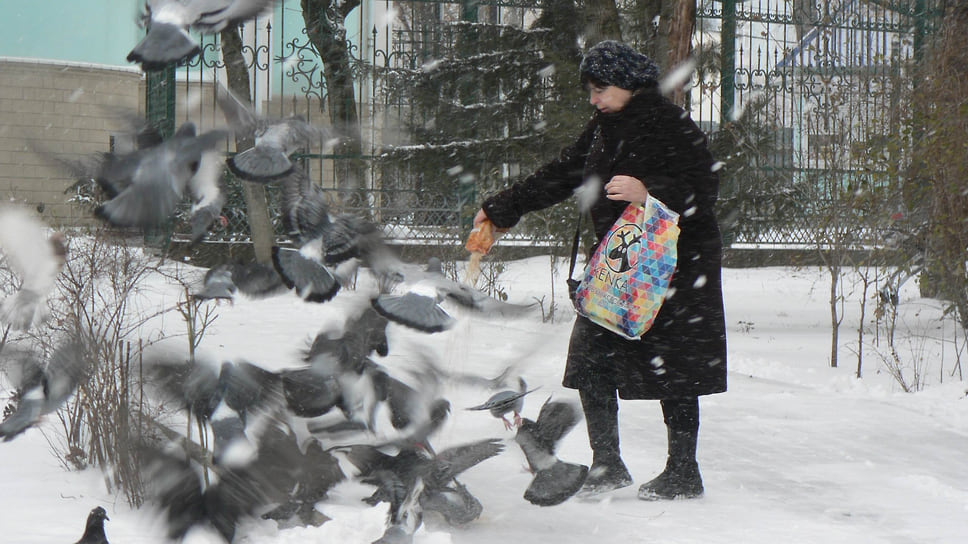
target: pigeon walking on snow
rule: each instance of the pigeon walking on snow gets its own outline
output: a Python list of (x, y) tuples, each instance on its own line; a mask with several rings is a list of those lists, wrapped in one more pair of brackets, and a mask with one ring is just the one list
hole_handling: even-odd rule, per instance
[(81, 538), (74, 544), (109, 544), (104, 529), (104, 521), (109, 519), (104, 508), (99, 506), (91, 510), (87, 518), (85, 530)]
[(578, 408), (572, 403), (553, 401), (549, 399), (542, 407), (536, 421), (524, 419), (516, 434), (515, 439), (524, 453), (534, 477), (523, 497), (534, 505), (549, 506), (559, 504), (572, 496), (581, 488), (588, 471), (588, 466), (561, 461), (555, 454), (558, 442), (578, 423), (580, 417)]
[(160, 70), (170, 64), (189, 59), (199, 53), (201, 47), (189, 33), (189, 29), (205, 34), (214, 34), (231, 25), (257, 17), (275, 4), (275, 0), (147, 0), (142, 17), (148, 28), (147, 35), (128, 53), (127, 60), (141, 64), (145, 71)]

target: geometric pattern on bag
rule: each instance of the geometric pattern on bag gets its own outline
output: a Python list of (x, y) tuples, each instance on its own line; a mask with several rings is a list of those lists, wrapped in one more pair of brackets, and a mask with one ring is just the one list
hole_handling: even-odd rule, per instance
[(639, 339), (652, 325), (664, 301), (677, 264), (678, 214), (650, 195), (643, 205), (629, 204), (607, 233), (590, 259), (576, 293), (575, 305), (578, 312), (597, 324), (626, 338)]

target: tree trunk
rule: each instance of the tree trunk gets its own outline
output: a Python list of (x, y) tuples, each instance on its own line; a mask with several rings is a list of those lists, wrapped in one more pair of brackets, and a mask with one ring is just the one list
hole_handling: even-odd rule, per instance
[[(696, 0), (677, 0), (669, 26), (668, 47), (665, 64), (667, 73), (686, 61), (691, 56), (691, 41), (696, 22)], [(686, 107), (687, 97), (681, 86), (673, 90), (671, 100), (682, 107)]]
[(586, 22), (584, 35), (586, 49), (603, 40), (610, 39), (621, 41), (622, 35), (619, 20), (619, 16), (615, 0), (586, 0), (584, 13)]
[(337, 183), (344, 199), (351, 192), (360, 188), (364, 178), (360, 124), (356, 103), (353, 74), (351, 68), (351, 58), (348, 50), (344, 22), (346, 15), (360, 4), (360, 0), (348, 0), (338, 4), (330, 0), (301, 0), (304, 21), (309, 39), (322, 60), (330, 119), (334, 127), (342, 137), (340, 142), (334, 149), (334, 154), (344, 156), (335, 163)]
[[(265, 187), (261, 184), (242, 180), (243, 196), (246, 206), (249, 229), (256, 260), (261, 263), (271, 263), (271, 248), (274, 242), (273, 229), (269, 215)], [(220, 34), (223, 60), (227, 75), (229, 90), (238, 97), (244, 98), (248, 103), (252, 103), (250, 89), (249, 75), (245, 60), (242, 54), (242, 43), (237, 25), (222, 30)], [(240, 152), (252, 147), (253, 139), (247, 135), (236, 135), (236, 151)]]

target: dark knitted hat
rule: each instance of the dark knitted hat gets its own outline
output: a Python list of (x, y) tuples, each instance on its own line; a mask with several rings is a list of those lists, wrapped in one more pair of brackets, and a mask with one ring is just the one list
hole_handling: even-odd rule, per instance
[(587, 51), (580, 65), (581, 78), (583, 83), (591, 80), (628, 90), (633, 90), (657, 83), (659, 74), (659, 68), (649, 57), (636, 51), (626, 44), (612, 40), (606, 40), (597, 44)]

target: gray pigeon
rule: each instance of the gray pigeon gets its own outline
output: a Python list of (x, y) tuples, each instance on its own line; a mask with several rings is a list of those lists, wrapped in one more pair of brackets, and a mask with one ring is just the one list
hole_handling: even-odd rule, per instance
[(217, 478), (210, 483), (203, 483), (201, 466), (196, 462), (190, 461), (184, 450), (171, 451), (170, 446), (143, 445), (140, 452), (144, 461), (142, 480), (146, 483), (146, 497), (164, 514), (169, 539), (181, 539), (195, 526), (207, 524), (216, 529), (226, 542), (232, 542), (240, 522), (286, 499), (290, 494), (300, 467), (299, 449), (292, 447), (288, 438), (292, 432), (271, 426), (256, 441), (256, 450), (251, 459), (212, 466)]
[(147, 34), (131, 51), (126, 58), (130, 62), (140, 63), (145, 71), (161, 70), (170, 64), (189, 59), (200, 52), (200, 46), (189, 33), (189, 29), (205, 34), (214, 34), (235, 23), (252, 19), (267, 11), (275, 4), (275, 0), (147, 0), (142, 18), (148, 29)]
[(534, 477), (523, 497), (534, 505), (549, 506), (559, 504), (572, 496), (581, 488), (588, 471), (588, 466), (561, 461), (555, 454), (558, 442), (576, 425), (580, 418), (579, 409), (572, 403), (553, 401), (549, 398), (542, 407), (536, 422), (524, 418), (514, 438), (524, 453)]
[(271, 266), (256, 262), (248, 263), (225, 263), (214, 266), (207, 271), (203, 279), (201, 289), (192, 294), (193, 298), (205, 300), (233, 300), (238, 292), (253, 298), (262, 298), (285, 292), (286, 288), (282, 279)]
[(74, 544), (109, 544), (104, 529), (104, 521), (109, 519), (104, 508), (99, 506), (91, 510), (87, 518), (85, 530), (81, 538)]
[(96, 208), (95, 214), (114, 225), (144, 227), (160, 225), (170, 218), (189, 190), (199, 202), (217, 199), (218, 182), (212, 178), (219, 175), (217, 168), (209, 166), (201, 167), (203, 160), (207, 163), (212, 162), (210, 154), (227, 135), (222, 131), (213, 131), (197, 134), (195, 126), (192, 122), (183, 123), (173, 136), (159, 145), (138, 150), (126, 156), (102, 155), (101, 167), (94, 177), (112, 198)]
[[(485, 403), (472, 407), (466, 409), (469, 410), (488, 410), (496, 418), (501, 419), (508, 430), (520, 426), (522, 422), (520, 414), (523, 408), (524, 397), (538, 388), (528, 390), (526, 383), (523, 378), (519, 378), (519, 384), (520, 386), (518, 391), (508, 390), (501, 391), (492, 395)], [(505, 416), (508, 412), (513, 413), (513, 423), (507, 420)]]
[(0, 424), (0, 436), (9, 441), (35, 424), (45, 415), (55, 411), (68, 400), (78, 386), (88, 375), (91, 365), (80, 342), (71, 340), (64, 343), (54, 350), (45, 364), (36, 360), (33, 354), (22, 354), (21, 375), (18, 386), (20, 396), (17, 408), (9, 417)]
[(286, 286), (296, 290), (297, 294), (306, 301), (315, 302), (325, 302), (333, 298), (340, 289), (340, 284), (333, 273), (318, 261), (303, 256), (300, 251), (272, 246), (272, 259), (274, 267)]
[(43, 322), (48, 316), (47, 299), (66, 260), (67, 248), (63, 234), (55, 233), (48, 237), (46, 225), (36, 216), (21, 208), (3, 204), (0, 208), (0, 250), (7, 264), (21, 280), (20, 288), (0, 303), (0, 324), (9, 326), (17, 330), (26, 330)]
[[(457, 321), (441, 305), (446, 299), (479, 315), (509, 317), (519, 316), (528, 311), (532, 305), (518, 305), (497, 300), (467, 285), (459, 283), (445, 276), (442, 271), (440, 260), (432, 257), (423, 269), (401, 261), (385, 253), (376, 262), (376, 269), (384, 280), (380, 287), (385, 291), (372, 300), (373, 307), (388, 319), (425, 332), (440, 332), (453, 326)], [(406, 290), (403, 294), (393, 294), (394, 283), (403, 283)]]
[(289, 175), (295, 168), (289, 157), (297, 151), (308, 148), (313, 142), (325, 142), (333, 139), (334, 134), (331, 130), (310, 124), (301, 115), (282, 119), (271, 119), (259, 115), (225, 88), (220, 86), (216, 90), (216, 99), (226, 119), (236, 136), (251, 137), (253, 141), (252, 147), (240, 152), (229, 158), (226, 162), (231, 171), (241, 178), (250, 181), (266, 183)]
[(403, 448), (395, 455), (388, 455), (375, 446), (357, 445), (337, 449), (359, 470), (357, 477), (359, 481), (378, 487), (372, 495), (363, 500), (369, 504), (374, 505), (384, 501), (390, 504), (387, 530), (379, 542), (411, 542), (413, 531), (419, 526), (423, 505), (427, 504), (457, 524), (466, 523), (481, 513), (471, 504), (477, 500), (467, 501), (466, 507), (444, 504), (449, 500), (443, 496), (453, 489), (452, 484), (460, 485), (455, 479), (458, 475), (503, 451), (503, 445), (499, 439), (485, 439), (449, 448), (435, 455), (422, 448)]

